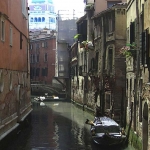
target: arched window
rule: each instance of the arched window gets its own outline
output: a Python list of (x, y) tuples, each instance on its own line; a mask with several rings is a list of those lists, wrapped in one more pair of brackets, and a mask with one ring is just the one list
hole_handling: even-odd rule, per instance
[(42, 22), (45, 22), (45, 17), (42, 17)]
[(30, 22), (33, 22), (33, 17), (31, 17), (30, 20)]
[(35, 22), (37, 22), (37, 18), (35, 16), (34, 21)]
[(39, 16), (38, 21), (39, 22), (41, 22), (41, 18)]
[(52, 18), (52, 22), (55, 23), (55, 18)]

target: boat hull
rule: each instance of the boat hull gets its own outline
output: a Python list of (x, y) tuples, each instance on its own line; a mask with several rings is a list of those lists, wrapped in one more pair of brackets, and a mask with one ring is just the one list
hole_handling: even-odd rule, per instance
[(104, 135), (100, 137), (98, 136), (92, 136), (93, 141), (97, 144), (104, 145), (108, 146), (117, 145), (123, 144), (126, 138), (127, 137), (123, 135), (121, 136), (114, 136)]

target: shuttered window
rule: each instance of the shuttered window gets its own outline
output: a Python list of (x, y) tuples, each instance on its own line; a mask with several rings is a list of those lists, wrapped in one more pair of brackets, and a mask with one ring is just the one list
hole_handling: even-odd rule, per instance
[(131, 43), (135, 42), (135, 22), (131, 22), (130, 25), (130, 43), (133, 44)]
[(20, 49), (22, 49), (22, 44), (23, 40), (22, 37), (22, 33), (20, 31)]
[(142, 63), (144, 67), (148, 67), (146, 66), (149, 65), (149, 60), (150, 50), (149, 45), (150, 39), (150, 35), (147, 33), (149, 33), (148, 29), (143, 32), (142, 33), (141, 37), (142, 45), (141, 43), (142, 49)]

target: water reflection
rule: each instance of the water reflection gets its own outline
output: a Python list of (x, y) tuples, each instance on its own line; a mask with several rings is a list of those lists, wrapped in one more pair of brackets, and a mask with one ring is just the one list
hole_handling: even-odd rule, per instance
[[(90, 126), (86, 125), (85, 121), (87, 118), (91, 120), (94, 119), (92, 115), (88, 113), (83, 111), (72, 104), (67, 102), (44, 102), (45, 105), (41, 106), (40, 105), (39, 103), (35, 102), (33, 104), (33, 111), (31, 114), (32, 118), (31, 123), (31, 127), (26, 127), (23, 131), (19, 133), (17, 138), (12, 141), (10, 145), (6, 150), (108, 150), (113, 148), (103, 148), (96, 145), (92, 142), (90, 134)], [(115, 150), (134, 150), (130, 147), (126, 148), (116, 147), (112, 149)]]

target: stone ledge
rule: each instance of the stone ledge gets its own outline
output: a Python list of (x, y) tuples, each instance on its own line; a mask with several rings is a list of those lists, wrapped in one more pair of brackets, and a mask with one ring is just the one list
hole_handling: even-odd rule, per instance
[(19, 126), (19, 123), (15, 123), (17, 124), (15, 125), (11, 128), (5, 132), (1, 135), (0, 136), (0, 141), (4, 138), (14, 130)]

